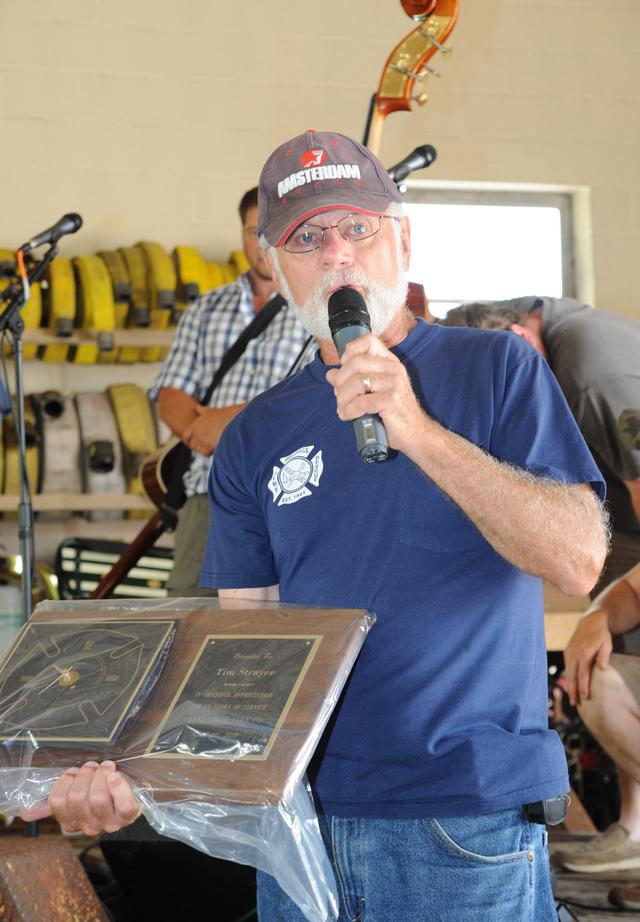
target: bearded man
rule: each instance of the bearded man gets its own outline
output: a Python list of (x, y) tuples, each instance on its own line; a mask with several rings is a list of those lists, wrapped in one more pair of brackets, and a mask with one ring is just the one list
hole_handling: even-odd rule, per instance
[[(217, 447), (209, 483), (212, 518), (201, 583), (228, 597), (371, 609), (377, 618), (309, 769), (309, 779), (340, 892), (340, 921), (413, 922), (418, 919), (458, 922), (549, 922), (556, 917), (550, 883), (544, 817), (569, 788), (563, 745), (548, 725), (541, 583), (546, 578), (570, 594), (585, 594), (596, 581), (607, 549), (602, 480), (545, 360), (517, 337), (432, 325), (414, 317), (405, 307), (411, 233), (395, 186), (377, 159), (357, 142), (339, 133), (309, 131), (282, 144), (267, 160), (259, 183), (259, 226), (266, 259), (282, 293), (317, 340), (320, 351), (307, 367), (254, 399), (225, 429)], [(66, 829), (130, 822), (137, 810), (124, 779), (111, 763), (91, 764), (58, 782), (51, 802)], [(329, 297), (345, 285), (366, 300), (373, 330), (349, 343), (340, 359), (327, 321)], [(304, 922), (302, 912), (266, 873), (258, 873), (258, 911), (261, 922)], [(352, 420), (378, 413), (391, 451), (386, 463), (363, 463), (355, 446)]]

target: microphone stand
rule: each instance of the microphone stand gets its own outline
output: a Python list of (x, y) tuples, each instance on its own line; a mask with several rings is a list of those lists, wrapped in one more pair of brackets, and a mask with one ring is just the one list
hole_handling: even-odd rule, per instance
[[(0, 304), (6, 304), (0, 316), (0, 333), (8, 331), (12, 336), (15, 373), (14, 427), (16, 431), (19, 463), (20, 495), (18, 514), (19, 543), (22, 560), (21, 588), (22, 592), (22, 624), (27, 622), (32, 612), (33, 562), (33, 511), (26, 459), (26, 439), (24, 406), (23, 361), (22, 336), (24, 329), (24, 323), (20, 311), (25, 304), (23, 283), (13, 281), (5, 291), (0, 292)], [(29, 287), (41, 279), (46, 269), (57, 253), (57, 247), (54, 241), (42, 258), (28, 274)], [(25, 837), (36, 838), (39, 833), (37, 820), (31, 820), (26, 823), (24, 833)]]
[[(14, 427), (16, 432), (20, 475), (20, 496), (18, 508), (18, 525), (20, 550), (22, 561), (21, 588), (22, 592), (22, 624), (27, 622), (32, 612), (33, 560), (33, 512), (26, 460), (26, 440), (24, 406), (23, 365), (22, 334), (24, 330), (24, 322), (19, 310), (25, 305), (23, 283), (13, 281), (9, 287), (0, 293), (0, 304), (7, 304), (0, 315), (0, 333), (8, 331), (12, 336), (15, 371)], [(58, 252), (55, 242), (28, 274), (29, 287), (40, 280), (49, 264)]]

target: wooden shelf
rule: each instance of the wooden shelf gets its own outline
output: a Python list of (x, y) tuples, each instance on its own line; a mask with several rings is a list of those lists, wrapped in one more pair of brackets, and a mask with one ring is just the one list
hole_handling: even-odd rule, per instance
[[(165, 330), (147, 329), (117, 330), (113, 331), (114, 348), (125, 347), (167, 347), (171, 345), (175, 332), (175, 327)], [(39, 345), (66, 345), (71, 346), (95, 344), (97, 336), (89, 331), (77, 330), (69, 337), (56, 336), (45, 329), (34, 328), (36, 329), (25, 329), (23, 335), (23, 343)]]
[[(37, 559), (52, 563), (61, 542), (69, 538), (108, 539), (130, 543), (135, 539), (145, 525), (154, 510), (146, 509), (143, 517), (93, 520), (79, 514), (61, 513), (56, 520), (36, 517), (34, 533), (36, 554)], [(0, 517), (0, 542), (4, 545), (5, 554), (20, 554), (20, 548), (17, 522), (15, 518), (8, 520)], [(172, 548), (174, 544), (174, 534), (166, 532), (160, 537), (155, 546)]]
[[(49, 511), (65, 511), (72, 512), (76, 511), (131, 510), (143, 510), (151, 514), (155, 509), (146, 496), (138, 494), (98, 494), (94, 493), (80, 494), (73, 494), (62, 493), (58, 494), (34, 494), (32, 498), (34, 512)], [(19, 500), (19, 495), (0, 495), (0, 512), (16, 512)]]

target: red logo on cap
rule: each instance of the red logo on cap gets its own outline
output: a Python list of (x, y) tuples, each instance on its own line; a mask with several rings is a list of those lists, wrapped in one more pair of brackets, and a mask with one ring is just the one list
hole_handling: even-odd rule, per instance
[(325, 150), (320, 148), (313, 148), (303, 153), (300, 159), (301, 163), (304, 168), (309, 168), (321, 165), (327, 160), (327, 154)]

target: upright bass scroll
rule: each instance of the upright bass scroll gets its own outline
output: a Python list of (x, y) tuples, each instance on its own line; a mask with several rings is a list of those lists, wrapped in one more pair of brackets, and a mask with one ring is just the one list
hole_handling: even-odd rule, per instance
[(402, 8), (416, 22), (416, 27), (396, 45), (385, 63), (378, 88), (372, 100), (363, 143), (375, 154), (379, 153), (384, 119), (392, 112), (412, 109), (414, 103), (421, 105), (427, 101), (427, 92), (419, 87), (415, 96), (416, 84), (424, 83), (430, 75), (439, 76), (427, 62), (438, 52), (447, 54), (451, 49), (445, 44), (457, 21), (460, 0), (401, 0)]
[(407, 15), (417, 21), (421, 21), (427, 18), (434, 10), (438, 0), (401, 0), (401, 4)]

